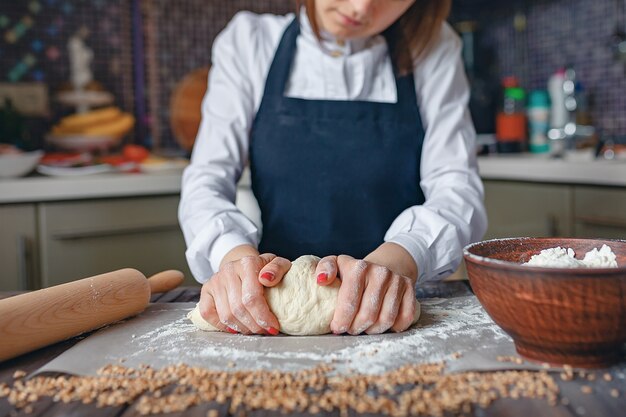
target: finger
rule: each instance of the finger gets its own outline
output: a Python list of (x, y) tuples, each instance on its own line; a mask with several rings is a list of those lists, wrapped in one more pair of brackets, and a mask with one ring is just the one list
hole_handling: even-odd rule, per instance
[(248, 311), (243, 302), (242, 287), (242, 281), (243, 277), (240, 275), (231, 275), (227, 281), (226, 286), (226, 290), (230, 309), (234, 317), (248, 329), (253, 333), (258, 334), (262, 334), (266, 332), (260, 327)]
[(250, 330), (239, 321), (233, 314), (230, 308), (226, 289), (220, 285), (215, 285), (212, 292), (217, 312), (221, 323), (239, 333), (250, 334)]
[(279, 257), (275, 257), (261, 269), (258, 275), (258, 281), (263, 285), (267, 287), (272, 287), (277, 285), (281, 281), (283, 277), (291, 267), (291, 262), (285, 258)]
[(318, 264), (316, 268), (315, 274), (316, 278), (318, 284), (324, 286), (330, 285), (336, 279), (337, 275), (337, 256), (331, 255), (333, 256), (327, 256), (321, 259)]
[(345, 255), (338, 256), (338, 269), (342, 282), (338, 292), (337, 305), (330, 327), (334, 334), (339, 334), (347, 332), (357, 312), (357, 309), (360, 304), (365, 285), (365, 271), (367, 268), (367, 263), (362, 260), (357, 260)]
[(402, 295), (402, 300), (396, 320), (392, 328), (393, 331), (398, 332), (404, 331), (412, 324), (416, 308), (416, 298), (412, 282), (407, 278), (405, 278), (404, 288), (405, 286), (403, 297)]
[(241, 279), (241, 289), (242, 295), (241, 299), (245, 307), (257, 324), (268, 333), (274, 335), (279, 334), (280, 325), (277, 319), (270, 309), (264, 295), (264, 288), (255, 275), (245, 274)]
[(215, 306), (215, 303), (208, 287), (205, 285), (201, 294), (200, 300), (198, 304), (199, 313), (204, 320), (212, 326), (217, 329), (224, 332), (236, 333), (235, 329), (231, 329), (221, 323)]
[(382, 304), (393, 274), (389, 269), (383, 266), (372, 265), (367, 270), (368, 272), (365, 277), (366, 286), (356, 315), (348, 331), (351, 335), (357, 335), (362, 333), (377, 321)]
[(263, 253), (265, 254), (260, 254), (259, 256), (263, 261), (263, 265), (265, 265), (270, 262), (270, 261), (276, 257), (276, 255), (272, 253)]
[(395, 322), (400, 306), (404, 292), (404, 287), (401, 279), (393, 279), (390, 284), (384, 297), (383, 303), (379, 313), (377, 321), (372, 326), (366, 330), (366, 334), (378, 334), (383, 333), (392, 327)]

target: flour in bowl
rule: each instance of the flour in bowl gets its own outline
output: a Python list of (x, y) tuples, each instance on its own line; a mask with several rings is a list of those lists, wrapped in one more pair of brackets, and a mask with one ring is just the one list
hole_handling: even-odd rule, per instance
[(538, 255), (533, 255), (529, 261), (523, 265), (546, 267), (571, 268), (617, 268), (616, 256), (608, 245), (603, 245), (599, 251), (596, 247), (585, 254), (584, 259), (580, 260), (575, 258), (575, 253), (572, 248), (567, 248), (556, 247), (543, 250)]

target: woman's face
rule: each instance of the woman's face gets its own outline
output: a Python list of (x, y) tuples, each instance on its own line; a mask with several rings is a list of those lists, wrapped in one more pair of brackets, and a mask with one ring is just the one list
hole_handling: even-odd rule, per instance
[(349, 39), (369, 37), (381, 33), (393, 23), (413, 4), (415, 0), (315, 0), (316, 16), (317, 21), (321, 28), (340, 39)]

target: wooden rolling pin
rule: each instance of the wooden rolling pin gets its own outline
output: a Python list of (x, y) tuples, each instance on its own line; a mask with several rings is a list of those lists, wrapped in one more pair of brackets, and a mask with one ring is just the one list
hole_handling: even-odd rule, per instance
[(51, 344), (61, 341), (135, 315), (143, 311), (149, 303), (151, 294), (168, 291), (175, 288), (182, 283), (184, 277), (182, 272), (173, 270), (161, 272), (148, 279), (140, 272), (134, 269), (123, 269), (11, 297), (0, 301), (0, 362)]

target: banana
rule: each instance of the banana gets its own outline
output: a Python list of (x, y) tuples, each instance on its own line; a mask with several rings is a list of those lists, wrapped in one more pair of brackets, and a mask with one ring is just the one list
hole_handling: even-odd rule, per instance
[(132, 114), (123, 112), (118, 108), (113, 106), (81, 114), (77, 114), (65, 117), (57, 124), (52, 127), (51, 133), (56, 136), (73, 135), (96, 136), (110, 136), (119, 139), (128, 133), (134, 127), (135, 119)]
[(120, 116), (109, 122), (105, 123), (98, 123), (98, 124), (89, 126), (83, 129), (81, 133), (86, 135), (101, 136), (113, 136), (119, 138), (125, 135), (133, 128), (135, 121), (134, 116), (129, 113), (122, 113)]
[(56, 136), (60, 136), (65, 135), (81, 133), (79, 131), (68, 129), (60, 125), (54, 125), (52, 128), (51, 133)]
[(59, 124), (59, 126), (69, 133), (79, 133), (84, 129), (96, 124), (104, 123), (112, 121), (120, 116), (122, 113), (120, 109), (112, 106), (87, 112), (80, 114), (75, 114), (62, 118)]

